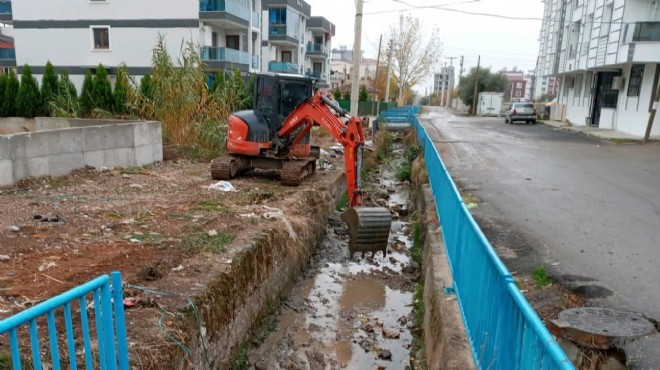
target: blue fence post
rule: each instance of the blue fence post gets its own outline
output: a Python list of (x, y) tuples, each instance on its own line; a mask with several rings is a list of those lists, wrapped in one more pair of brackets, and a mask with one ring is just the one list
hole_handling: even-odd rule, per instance
[(120, 272), (112, 272), (111, 274), (112, 282), (115, 316), (116, 331), (118, 344), (119, 366), (119, 370), (129, 370), (129, 361), (127, 343), (127, 336), (125, 322), (125, 315), (123, 301), (123, 296), (122, 281)]

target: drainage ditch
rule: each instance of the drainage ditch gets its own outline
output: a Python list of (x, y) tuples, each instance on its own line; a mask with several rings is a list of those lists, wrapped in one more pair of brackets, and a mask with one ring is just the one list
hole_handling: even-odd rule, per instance
[(413, 298), (415, 287), (420, 278), (420, 269), (412, 259), (411, 223), (409, 219), (410, 191), (408, 184), (397, 180), (397, 172), (404, 162), (404, 146), (400, 136), (396, 136), (391, 147), (391, 158), (367, 177), (366, 187), (376, 202), (393, 210), (393, 219), (387, 257), (379, 252), (372, 256), (368, 253), (363, 259), (359, 253), (349, 260), (347, 249), (348, 238), (346, 226), (339, 218), (340, 210), (330, 215), (325, 238), (315, 252), (309, 266), (298, 279), (294, 287), (277, 308), (271, 307), (272, 315), (252, 339), (251, 349), (243, 352), (236, 364), (245, 368), (264, 369), (417, 369), (419, 365)]

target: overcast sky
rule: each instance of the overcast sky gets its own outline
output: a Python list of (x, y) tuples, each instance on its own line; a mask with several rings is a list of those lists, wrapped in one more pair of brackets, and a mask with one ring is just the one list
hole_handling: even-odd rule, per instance
[[(481, 65), (496, 71), (504, 67), (510, 69), (514, 66), (525, 71), (534, 69), (538, 52), (538, 38), (541, 24), (541, 20), (512, 20), (500, 18), (465, 14), (429, 8), (436, 5), (455, 4), (447, 7), (458, 10), (524, 18), (542, 18), (543, 3), (539, 0), (366, 0), (364, 4), (362, 47), (365, 57), (377, 57), (379, 38), (391, 24), (397, 22), (401, 12), (396, 10), (406, 9), (403, 13), (419, 18), (428, 34), (434, 26), (439, 29), (443, 50), (441, 63), (450, 62), (446, 57), (457, 57), (464, 56), (464, 67), (466, 71), (477, 65), (477, 57), (481, 54)], [(349, 49), (353, 48), (355, 9), (355, 0), (306, 0), (311, 6), (312, 16), (323, 16), (336, 25), (336, 34), (332, 42), (333, 49), (345, 44)], [(415, 89), (423, 93), (426, 87), (430, 87), (432, 83), (430, 78)], [(458, 59), (454, 59), (453, 63), (458, 73)], [(374, 14), (369, 13), (390, 10), (394, 12)], [(426, 8), (412, 10), (409, 5)]]

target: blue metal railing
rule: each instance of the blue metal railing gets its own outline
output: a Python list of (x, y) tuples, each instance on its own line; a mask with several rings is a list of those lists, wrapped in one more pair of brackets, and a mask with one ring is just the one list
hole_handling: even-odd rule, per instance
[(328, 50), (326, 46), (322, 44), (311, 44), (311, 43), (307, 45), (307, 52), (326, 53), (327, 55), (328, 51)]
[(305, 74), (309, 77), (319, 80), (327, 81), (327, 73), (319, 72), (308, 72)]
[(380, 116), (395, 120), (408, 119), (424, 149), (424, 156), (430, 184), (435, 200), (438, 216), (442, 227), (446, 250), (454, 281), (454, 289), (457, 296), (476, 367), (480, 369), (504, 370), (527, 369), (551, 369), (574, 370), (573, 365), (518, 288), (513, 278), (469, 212), (460, 195), (436, 148), (416, 116), (420, 111), (419, 107), (403, 107), (382, 112)]
[(12, 14), (12, 5), (11, 1), (4, 1), (0, 0), (0, 14)]
[(284, 62), (270, 61), (269, 63), (268, 70), (271, 72), (279, 72), (292, 73), (296, 74), (301, 72), (300, 71), (299, 65), (291, 63)]
[(208, 61), (222, 61), (240, 64), (250, 65), (250, 54), (246, 52), (224, 47), (202, 47), (200, 51), (203, 60)]
[(16, 58), (16, 54), (15, 49), (0, 49), (0, 59), (5, 60), (15, 60)]
[(223, 11), (236, 16), (239, 18), (249, 22), (251, 15), (251, 11), (244, 5), (234, 0), (200, 0), (200, 12), (216, 12)]
[[(21, 361), (22, 359), (18, 333), (21, 327), (27, 324), (29, 335), (33, 369), (42, 369), (41, 345), (38, 334), (37, 320), (42, 316), (46, 316), (49, 339), (50, 358), (46, 358), (54, 370), (61, 369), (56, 311), (63, 310), (69, 368), (77, 370), (76, 332), (80, 331), (82, 335), (85, 369), (92, 369), (96, 359), (102, 370), (128, 370), (129, 366), (121, 278), (120, 272), (112, 272), (111, 276), (105, 275), (99, 277), (10, 317), (0, 321), (0, 336), (9, 335), (12, 366), (14, 370), (22, 369)], [(91, 343), (87, 297), (92, 294), (93, 313), (95, 325), (98, 355), (94, 356), (94, 350)], [(72, 314), (76, 308), (80, 313), (80, 328), (74, 331), (74, 318)]]

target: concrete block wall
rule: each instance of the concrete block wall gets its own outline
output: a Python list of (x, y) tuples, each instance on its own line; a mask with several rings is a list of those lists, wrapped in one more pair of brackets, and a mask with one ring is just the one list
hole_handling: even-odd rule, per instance
[(162, 134), (160, 122), (150, 121), (111, 121), (70, 120), (65, 126), (63, 120), (56, 119), (55, 127), (68, 126), (64, 128), (0, 136), (0, 186), (10, 186), (22, 179), (49, 176), (55, 177), (65, 175), (74, 169), (90, 166), (100, 168), (143, 166), (162, 160)]

